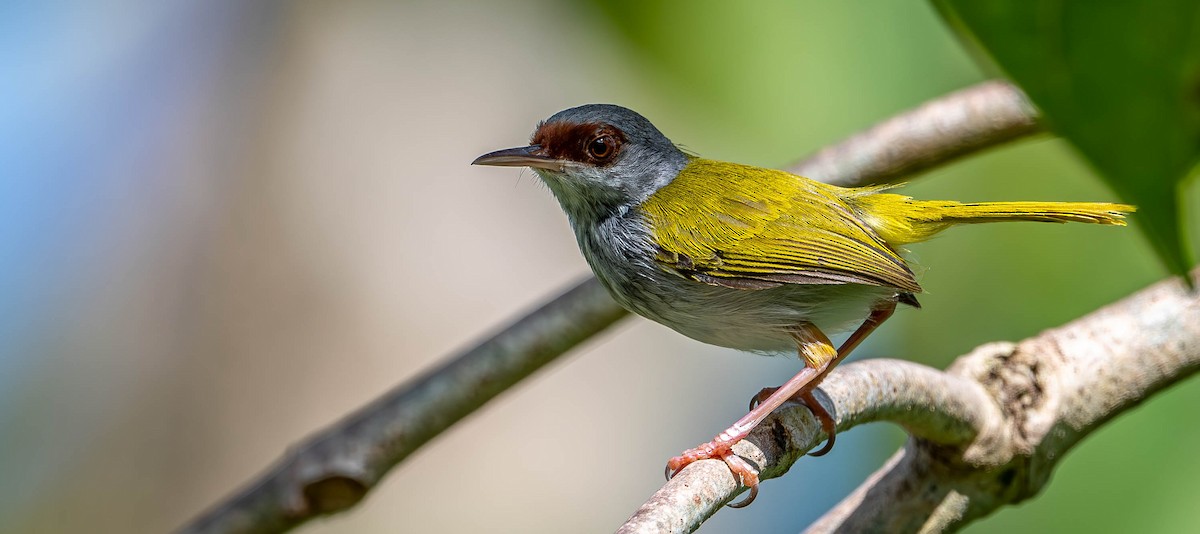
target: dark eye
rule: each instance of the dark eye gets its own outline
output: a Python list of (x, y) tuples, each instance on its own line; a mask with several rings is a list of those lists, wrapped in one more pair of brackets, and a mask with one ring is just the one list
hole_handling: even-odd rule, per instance
[(612, 155), (615, 150), (616, 144), (615, 140), (610, 135), (602, 135), (590, 141), (587, 147), (588, 154), (593, 158), (600, 160), (606, 159)]

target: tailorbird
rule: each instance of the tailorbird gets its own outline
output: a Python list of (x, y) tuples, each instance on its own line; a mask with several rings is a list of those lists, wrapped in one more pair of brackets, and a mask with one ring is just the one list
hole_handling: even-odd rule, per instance
[[(591, 104), (560, 111), (538, 125), (529, 146), (495, 151), (479, 157), (472, 164), (532, 167), (557, 198), (575, 233), (579, 248), (596, 276), (622, 307), (705, 343), (759, 353), (797, 350), (806, 367), (778, 388), (767, 388), (756, 394), (750, 412), (712, 440), (667, 461), (668, 477), (700, 458), (722, 459), (752, 493), (735, 507), (748, 505), (758, 493), (758, 472), (730, 449), (773, 410), (791, 398), (806, 405), (821, 423), (828, 440), (817, 456), (829, 451), (835, 439), (834, 419), (811, 393), (821, 380), (896, 309), (897, 303), (918, 307), (919, 284), (902, 254), (904, 245), (925, 240), (957, 224), (1009, 221), (1079, 222), (1124, 226), (1123, 213), (1135, 211), (1133, 206), (1109, 203), (924, 201), (886, 192), (888, 186), (841, 188), (782, 171), (700, 158), (681, 150), (642, 115), (618, 105)], [(854, 329), (837, 349), (825, 334)]]

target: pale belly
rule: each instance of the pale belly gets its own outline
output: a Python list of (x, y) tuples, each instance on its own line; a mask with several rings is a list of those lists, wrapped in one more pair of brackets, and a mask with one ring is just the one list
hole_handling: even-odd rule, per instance
[(875, 304), (894, 295), (895, 289), (855, 284), (825, 285), (787, 285), (771, 289), (755, 290), (734, 289), (708, 285), (663, 272), (661, 276), (654, 276), (630, 283), (608, 285), (610, 292), (618, 302), (631, 311), (669, 327), (691, 338), (714, 345), (755, 352), (793, 352), (797, 346), (788, 332), (790, 328), (803, 323), (812, 323), (830, 336), (856, 328), (868, 315)]

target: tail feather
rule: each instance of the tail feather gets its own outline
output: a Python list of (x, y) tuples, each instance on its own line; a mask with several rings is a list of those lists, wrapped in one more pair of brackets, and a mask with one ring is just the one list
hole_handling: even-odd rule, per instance
[(1076, 222), (1125, 226), (1125, 213), (1135, 211), (1135, 207), (1128, 205), (1109, 203), (1075, 202), (996, 202), (976, 203), (936, 202), (921, 202), (936, 208), (929, 211), (938, 215), (935, 221), (928, 222), (973, 223), (993, 222), (999, 220), (1013, 220), (1047, 222)]
[(1124, 226), (1126, 213), (1134, 212), (1136, 207), (1124, 204), (1089, 202), (1002, 202), (962, 203), (951, 201), (923, 201), (896, 194), (873, 194), (859, 197), (853, 200), (862, 207), (859, 211), (884, 240), (893, 245), (901, 245), (925, 240), (953, 225), (1008, 221), (1071, 222)]

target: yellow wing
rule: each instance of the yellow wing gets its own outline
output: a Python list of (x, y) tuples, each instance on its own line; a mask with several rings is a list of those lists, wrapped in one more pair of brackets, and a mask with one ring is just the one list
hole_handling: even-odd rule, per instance
[(892, 287), (912, 293), (922, 290), (902, 258), (861, 220), (839, 194), (840, 189), (781, 171), (696, 158), (669, 184), (655, 193), (641, 205), (659, 249), (658, 260), (664, 267), (702, 283), (745, 289), (764, 289), (786, 284), (840, 284), (853, 283)]

